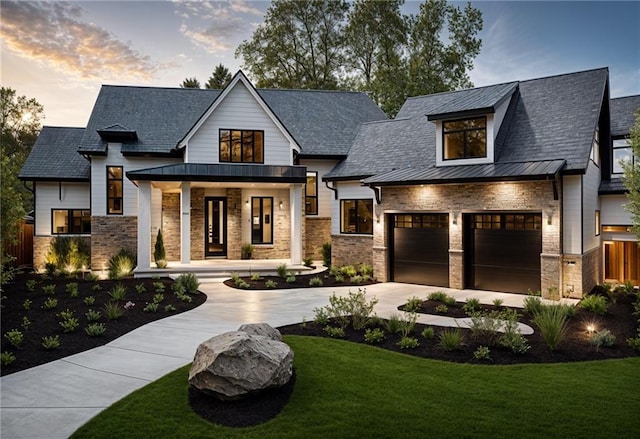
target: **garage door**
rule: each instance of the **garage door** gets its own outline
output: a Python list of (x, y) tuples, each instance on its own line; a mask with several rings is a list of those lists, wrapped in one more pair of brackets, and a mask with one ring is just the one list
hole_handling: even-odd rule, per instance
[(510, 214), (470, 214), (464, 216), (465, 232), (465, 267), (466, 287), (475, 289), (522, 293), (540, 290), (540, 256), (542, 249), (542, 214), (532, 213)]
[(392, 234), (391, 238), (393, 242), (391, 260), (392, 281), (402, 282), (449, 287), (449, 219), (448, 214), (395, 214), (393, 218)]

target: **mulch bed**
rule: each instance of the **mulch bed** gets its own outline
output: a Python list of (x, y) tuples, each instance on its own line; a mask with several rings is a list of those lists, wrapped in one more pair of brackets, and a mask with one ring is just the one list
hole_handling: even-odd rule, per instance
[[(19, 275), (3, 288), (1, 329), (2, 335), (1, 350), (13, 352), (17, 359), (11, 364), (1, 368), (2, 376), (26, 369), (103, 345), (147, 323), (195, 308), (206, 301), (206, 295), (199, 293), (192, 295), (192, 303), (180, 301), (172, 290), (173, 281), (169, 278), (155, 279), (139, 279), (127, 278), (117, 281), (106, 280), (92, 281), (62, 276), (48, 276), (29, 273)], [(126, 299), (119, 304), (123, 307), (128, 300), (135, 304), (132, 308), (125, 310), (124, 315), (116, 320), (106, 320), (103, 307), (111, 298), (108, 293), (118, 282), (127, 289)], [(90, 308), (102, 312), (102, 317), (95, 323), (105, 323), (106, 331), (101, 336), (91, 337), (86, 334), (84, 329), (88, 323), (85, 314)], [(74, 312), (81, 326), (74, 332), (64, 333), (59, 323), (61, 319), (57, 314), (68, 309)], [(156, 312), (143, 312), (147, 302), (152, 302), (156, 291), (154, 285), (155, 281), (164, 284), (164, 298)], [(10, 345), (4, 335), (13, 328), (24, 332), (24, 341), (18, 350)], [(60, 347), (52, 350), (45, 350), (42, 345), (42, 337), (59, 335)], [(66, 285), (73, 282), (78, 284), (79, 297), (73, 298), (66, 291)], [(45, 310), (42, 306), (49, 296), (57, 299), (58, 303), (54, 310)], [(45, 285), (55, 285), (55, 294), (50, 296), (45, 294), (41, 288)], [(89, 307), (83, 301), (86, 296), (95, 296), (95, 304)], [(37, 285), (32, 293), (27, 286), (28, 280), (36, 281)], [(143, 284), (147, 292), (137, 293), (135, 287), (139, 284)], [(23, 327), (23, 317), (27, 317), (31, 324), (26, 331)], [(27, 311), (23, 305), (26, 299), (33, 301)], [(176, 311), (164, 311), (167, 304), (175, 307)], [(101, 291), (96, 291), (91, 288), (97, 284), (101, 285)]]
[[(278, 276), (271, 275), (267, 276), (261, 276), (261, 280), (251, 280), (251, 277), (241, 277), (239, 278), (250, 286), (244, 290), (269, 290), (265, 283), (270, 280), (277, 283), (277, 289), (310, 288), (315, 288), (309, 285), (311, 279), (318, 277), (322, 280), (323, 284), (317, 287), (343, 287), (347, 286), (358, 287), (364, 287), (378, 282), (374, 280), (363, 281), (359, 283), (354, 283), (350, 282), (349, 278), (345, 277), (343, 282), (337, 282), (333, 277), (329, 275), (327, 270), (320, 273), (296, 275), (296, 281), (288, 284), (286, 280)], [(233, 280), (229, 279), (224, 282), (226, 286), (239, 289)]]

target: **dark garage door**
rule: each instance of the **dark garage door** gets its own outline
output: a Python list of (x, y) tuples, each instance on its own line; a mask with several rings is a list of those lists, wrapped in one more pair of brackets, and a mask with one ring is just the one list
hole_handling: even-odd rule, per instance
[(521, 293), (540, 290), (540, 256), (542, 249), (542, 233), (541, 214), (530, 213), (520, 214), (470, 214), (464, 216), (465, 232), (465, 267), (466, 287), (475, 289)]
[(391, 260), (392, 276), (393, 281), (448, 287), (449, 283), (449, 221), (448, 214), (395, 214), (392, 220), (392, 239), (393, 243)]

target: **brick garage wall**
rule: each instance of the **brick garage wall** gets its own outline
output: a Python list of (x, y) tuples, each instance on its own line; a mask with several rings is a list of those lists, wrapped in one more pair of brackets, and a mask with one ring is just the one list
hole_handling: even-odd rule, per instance
[(191, 241), (190, 245), (191, 249), (190, 256), (191, 260), (202, 260), (205, 258), (204, 251), (204, 207), (204, 188), (192, 188), (191, 191), (190, 231), (191, 237)]
[(599, 246), (582, 255), (566, 255), (562, 258), (563, 274), (563, 295), (566, 297), (581, 298), (586, 294), (590, 292), (592, 288), (602, 280), (602, 266), (601, 262), (602, 248)]
[[(167, 260), (172, 261), (180, 261), (180, 194), (176, 193), (162, 193), (162, 229), (164, 246)], [(152, 240), (155, 247), (156, 236)]]
[[(342, 266), (345, 265), (355, 265), (360, 263), (369, 264), (373, 264), (373, 236), (368, 236), (331, 235), (332, 247), (332, 265)], [(377, 275), (374, 267), (374, 275)]]
[(240, 189), (229, 188), (227, 191), (227, 254), (228, 259), (241, 259), (242, 232), (242, 190)]
[(305, 226), (305, 257), (309, 257), (315, 260), (322, 260), (322, 247), (324, 243), (331, 242), (331, 218), (313, 217), (306, 216)]
[(122, 248), (126, 248), (133, 252), (133, 254), (137, 254), (137, 217), (133, 216), (92, 216), (91, 221), (91, 228), (92, 232), (91, 243), (91, 264), (93, 270), (101, 270), (103, 266), (107, 266), (110, 258), (114, 255)]

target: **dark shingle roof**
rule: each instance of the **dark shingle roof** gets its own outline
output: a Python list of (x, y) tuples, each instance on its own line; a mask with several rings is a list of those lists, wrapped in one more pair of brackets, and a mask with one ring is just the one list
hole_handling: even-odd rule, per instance
[(44, 126), (41, 131), (18, 177), (23, 180), (90, 181), (90, 162), (80, 155), (77, 150), (83, 136), (84, 128), (55, 127)]
[(636, 118), (636, 113), (640, 108), (640, 95), (611, 99), (610, 104), (611, 128), (611, 136), (625, 136), (629, 134), (631, 128), (635, 122)]
[(626, 187), (623, 182), (622, 178), (613, 178), (610, 180), (603, 180), (600, 185), (599, 190), (599, 194), (622, 194), (628, 192)]
[(427, 115), (429, 120), (433, 120), (444, 119), (462, 116), (466, 113), (480, 111), (485, 113), (489, 112), (494, 113), (500, 104), (511, 96), (518, 86), (517, 82), (496, 85), (465, 90), (458, 93), (454, 92), (449, 94), (452, 99), (438, 107), (430, 111)]
[[(605, 68), (520, 82), (500, 130), (496, 147), (496, 162), (541, 162), (549, 160), (566, 160), (565, 170), (583, 170), (587, 165), (590, 151), (609, 72)], [(395, 120), (383, 123), (371, 123), (362, 125), (347, 158), (325, 176), (330, 180), (368, 177), (396, 169), (415, 168), (431, 168), (435, 163), (435, 151), (436, 137), (435, 123), (428, 121), (425, 115), (436, 114), (443, 109), (468, 108), (467, 102), (472, 102), (477, 94), (472, 89), (411, 98), (406, 101)], [(512, 83), (497, 86), (485, 88), (483, 94), (490, 95), (511, 92)], [(457, 108), (454, 101), (464, 102)]]

